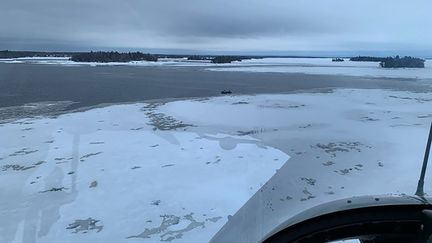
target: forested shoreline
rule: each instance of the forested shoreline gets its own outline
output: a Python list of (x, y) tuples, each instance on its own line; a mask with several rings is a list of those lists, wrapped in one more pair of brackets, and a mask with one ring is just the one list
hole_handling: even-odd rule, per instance
[[(318, 57), (306, 56), (251, 56), (229, 55), (191, 55), (169, 54), (154, 54), (138, 52), (132, 52), (122, 53), (117, 51), (75, 52), (54, 52), (32, 51), (14, 51), (4, 50), (0, 52), (0, 58), (13, 58), (36, 57), (69, 57), (71, 61), (80, 62), (98, 62), (102, 63), (117, 62), (146, 61), (156, 62), (161, 58), (185, 58), (191, 61), (207, 61), (216, 64), (231, 63), (236, 61), (239, 62), (243, 60), (269, 58), (316, 58)], [(379, 62), (380, 67), (385, 68), (424, 68), (425, 59), (408, 56), (400, 57), (401, 56), (387, 57), (359, 56), (349, 58), (350, 61), (355, 62)], [(345, 60), (342, 58), (332, 58), (332, 62), (341, 62)]]
[(1, 51), (0, 52), (0, 58), (14, 58), (33, 57), (69, 57), (77, 53), (71, 52), (49, 52), (29, 51), (15, 51), (3, 50)]
[(425, 60), (423, 59), (407, 56), (401, 58), (398, 56), (394, 57), (388, 57), (384, 59), (384, 60), (380, 62), (380, 66), (384, 68), (424, 68), (425, 66), (424, 64)]
[(392, 57), (381, 57), (363, 56), (359, 56), (350, 58), (350, 61), (359, 62), (379, 62), (380, 67), (385, 68), (424, 68), (424, 64), (425, 60), (423, 59), (409, 56), (401, 57), (397, 55), (398, 56)]
[(122, 53), (111, 51), (113, 52), (93, 52), (81, 53), (75, 54), (71, 56), (70, 60), (77, 62), (98, 62), (102, 63), (115, 62), (120, 62), (141, 61), (149, 61), (156, 62), (159, 58), (156, 56), (151, 54), (147, 54), (139, 52), (134, 52)]

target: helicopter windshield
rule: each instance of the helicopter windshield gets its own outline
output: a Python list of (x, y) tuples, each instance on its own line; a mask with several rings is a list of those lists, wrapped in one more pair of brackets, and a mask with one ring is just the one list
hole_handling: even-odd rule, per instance
[[(417, 192), (432, 115), (432, 37), (430, 29), (432, 2), (427, 0), (403, 1), (341, 1), (226, 0), (214, 1), (184, 0), (180, 1), (92, 0), (57, 1), (2, 0), (0, 4), (0, 90), (0, 243), (107, 242), (124, 243), (169, 242), (175, 243), (230, 242), (261, 242), (285, 224), (294, 222), (309, 209), (340, 199), (371, 197), (378, 196), (410, 199)], [(431, 170), (424, 170), (424, 196), (432, 194)]]

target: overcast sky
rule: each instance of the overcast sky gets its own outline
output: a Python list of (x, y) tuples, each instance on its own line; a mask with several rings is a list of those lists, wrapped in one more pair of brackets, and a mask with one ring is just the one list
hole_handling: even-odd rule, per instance
[(156, 0), (152, 1), (140, 0), (0, 0), (0, 49), (31, 50), (87, 50), (94, 49), (143, 50), (186, 50), (199, 52), (220, 51), (292, 53), (313, 52), (328, 52), (389, 51), (409, 53), (432, 53), (432, 0), (169, 0)]

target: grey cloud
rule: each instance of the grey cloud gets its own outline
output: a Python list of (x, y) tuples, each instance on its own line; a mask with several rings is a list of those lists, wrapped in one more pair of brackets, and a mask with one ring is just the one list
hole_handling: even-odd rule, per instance
[(312, 0), (293, 1), (281, 0), (164, 0), (153, 1), (141, 0), (37, 0), (2, 0), (0, 4), (0, 21), (5, 24), (0, 25), (0, 50), (11, 46), (24, 48), (33, 46), (82, 47), (157, 48), (204, 49), (238, 49), (263, 50), (268, 49), (285, 50), (362, 49), (372, 46), (395, 48), (418, 46), (423, 49), (431, 49), (432, 34), (429, 27), (432, 22), (432, 18), (427, 9), (432, 9), (432, 2), (428, 0), (405, 1), (401, 0), (355, 0), (351, 1), (335, 0), (318, 1)]

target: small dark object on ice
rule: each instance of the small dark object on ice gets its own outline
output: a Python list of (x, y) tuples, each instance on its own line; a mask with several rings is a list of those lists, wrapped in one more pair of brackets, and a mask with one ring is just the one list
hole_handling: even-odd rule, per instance
[(232, 94), (232, 91), (230, 90), (225, 90), (221, 91), (221, 94)]

